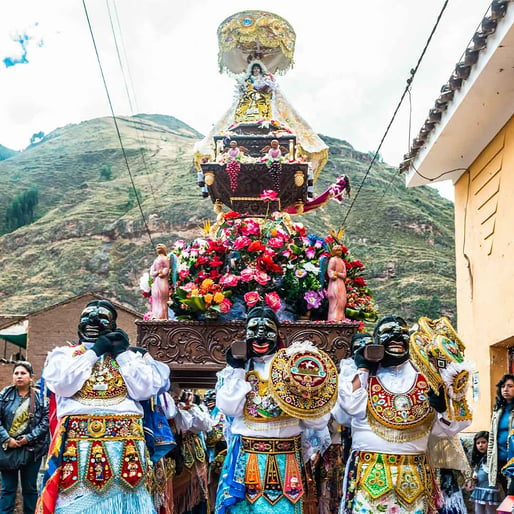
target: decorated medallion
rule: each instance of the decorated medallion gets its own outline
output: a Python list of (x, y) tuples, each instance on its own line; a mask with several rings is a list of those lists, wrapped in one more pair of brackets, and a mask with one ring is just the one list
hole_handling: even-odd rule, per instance
[(328, 355), (314, 346), (311, 342), (306, 341), (294, 344), (277, 352), (271, 364), (270, 371), (270, 393), (283, 411), (292, 416), (302, 419), (310, 419), (319, 417), (329, 412), (335, 404), (337, 399), (337, 370), (335, 365)]

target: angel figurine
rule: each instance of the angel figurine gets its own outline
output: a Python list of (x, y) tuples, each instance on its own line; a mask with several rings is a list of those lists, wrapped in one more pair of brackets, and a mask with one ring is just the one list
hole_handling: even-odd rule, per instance
[(249, 152), (246, 148), (238, 145), (237, 141), (231, 140), (228, 148), (226, 151), (227, 156), (225, 162), (227, 162), (226, 167), (226, 171), (229, 176), (230, 180), (230, 186), (232, 191), (236, 191), (238, 183), (238, 178), (241, 167), (241, 159), (245, 152)]
[(275, 191), (280, 193), (280, 179), (282, 168), (283, 155), (288, 154), (288, 149), (280, 145), (278, 139), (272, 139), (269, 146), (265, 146), (261, 151), (264, 155), (263, 160), (265, 162), (272, 177)]

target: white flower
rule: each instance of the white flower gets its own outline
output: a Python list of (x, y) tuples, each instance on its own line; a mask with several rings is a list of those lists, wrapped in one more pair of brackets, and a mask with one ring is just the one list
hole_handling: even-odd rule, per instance
[(319, 267), (310, 262), (306, 262), (302, 267), (308, 272), (315, 273), (315, 274), (319, 273), (320, 270)]
[(140, 284), (140, 288), (143, 292), (148, 293), (151, 291), (151, 287), (149, 283), (150, 277), (149, 273), (145, 272), (140, 279), (139, 286)]

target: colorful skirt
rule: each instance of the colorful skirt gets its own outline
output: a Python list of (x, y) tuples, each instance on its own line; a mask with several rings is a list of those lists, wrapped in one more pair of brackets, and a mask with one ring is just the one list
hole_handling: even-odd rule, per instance
[(361, 451), (353, 452), (347, 467), (345, 494), (340, 509), (340, 514), (348, 514), (380, 512), (395, 512), (425, 514), (435, 514), (442, 503), (440, 491), (436, 484), (433, 472), (425, 454), (409, 455), (400, 455)]
[[(49, 479), (49, 486), (54, 481), (54, 513), (59, 514), (117, 514), (121, 512), (128, 514), (155, 513), (151, 497), (145, 486), (145, 480), (148, 472), (146, 449), (141, 416), (125, 415), (86, 415), (65, 417), (61, 429), (60, 448), (51, 448), (49, 464), (51, 467), (54, 455), (58, 463)], [(47, 489), (46, 483), (43, 492)]]
[(223, 465), (216, 500), (216, 514), (268, 514), (280, 512), (280, 514), (302, 514), (306, 483), (301, 451), (301, 443), (300, 436), (291, 438), (276, 439), (240, 437), (233, 438)]

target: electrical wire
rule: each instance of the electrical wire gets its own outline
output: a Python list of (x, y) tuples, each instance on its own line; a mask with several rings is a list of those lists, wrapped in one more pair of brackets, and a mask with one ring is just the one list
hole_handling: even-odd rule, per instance
[[(131, 114), (134, 115), (137, 109), (136, 101), (133, 86), (132, 89), (132, 96), (129, 87), (129, 81), (131, 85), (132, 83), (131, 77), (129, 68), (125, 73), (125, 67), (121, 56), (110, 7), (109, 0), (106, 0), (106, 5), (117, 56), (122, 76)], [(143, 143), (141, 143), (139, 131), (136, 128), (136, 135), (139, 145), (139, 149), (144, 169), (148, 182), (155, 207), (159, 207), (153, 187), (145, 156), (143, 145), (147, 143), (143, 131), (142, 135), (143, 139)], [(115, 1), (113, 0), (114, 13), (120, 35), (121, 45), (126, 62), (128, 62), (124, 48), (125, 48), (120, 24)], [(132, 102), (132, 97), (134, 97), (134, 105)]]
[(128, 172), (137, 203), (150, 241), (154, 249), (156, 248), (152, 238), (150, 230), (143, 211), (139, 196), (132, 174), (125, 149), (122, 140), (120, 131), (114, 111), (109, 91), (97, 47), (85, 0), (82, 0), (84, 10), (96, 56), (102, 78), (103, 83), (111, 113), (112, 118), (114, 123), (117, 135)]
[(384, 133), (376, 150), (372, 160), (346, 213), (342, 223), (344, 227), (346, 221), (369, 174), (383, 144), (395, 119), (400, 107), (402, 104), (405, 97), (409, 91), (413, 80), (422, 61), (434, 34), (438, 26), (443, 14), (446, 9), (449, 0), (445, 0), (442, 8), (438, 16), (421, 54), (414, 68), (410, 70), (410, 75), (407, 81), (407, 85), (404, 90), (393, 114), (391, 119), (388, 124)]

